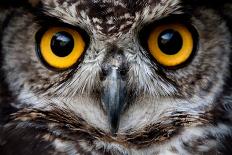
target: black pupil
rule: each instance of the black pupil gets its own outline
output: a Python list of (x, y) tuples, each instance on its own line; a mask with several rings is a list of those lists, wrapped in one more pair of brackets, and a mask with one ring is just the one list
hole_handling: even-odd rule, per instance
[(183, 42), (181, 35), (176, 31), (172, 29), (168, 29), (168, 30), (163, 31), (160, 35), (158, 39), (158, 43), (159, 47), (163, 53), (170, 55), (172, 55), (176, 54), (181, 50)]
[(52, 39), (51, 44), (51, 48), (52, 50), (55, 55), (61, 57), (65, 57), (69, 55), (72, 51), (74, 47), (74, 41), (73, 36), (66, 32), (59, 32), (55, 34)]

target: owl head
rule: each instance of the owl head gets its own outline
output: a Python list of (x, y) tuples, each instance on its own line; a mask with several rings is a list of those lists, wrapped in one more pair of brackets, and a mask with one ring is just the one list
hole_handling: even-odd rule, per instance
[[(217, 137), (215, 131), (220, 129), (223, 133), (230, 128), (226, 126), (220, 126), (220, 116), (227, 116), (222, 108), (217, 108), (228, 104), (226, 99), (230, 94), (227, 88), (230, 75), (231, 34), (230, 26), (226, 19), (232, 18), (228, 11), (221, 10), (231, 10), (230, 2), (218, 1), (209, 2), (170, 0), (115, 0), (40, 0), (38, 1), (23, 1), (19, 4), (10, 2), (4, 4), (5, 8), (0, 15), (0, 21), (3, 20), (1, 36), (2, 71), (11, 99), (11, 105), (17, 108), (18, 112), (13, 115), (14, 121), (18, 123), (27, 123), (31, 126), (36, 126), (38, 130), (42, 128), (48, 130), (51, 135), (74, 144), (78, 143), (87, 150), (113, 149), (122, 152), (139, 150), (148, 154), (154, 151), (154, 146), (160, 151), (164, 148), (172, 148), (178, 144), (185, 143), (189, 145), (203, 137), (207, 141), (208, 135)], [(212, 147), (207, 147), (207, 152)]]

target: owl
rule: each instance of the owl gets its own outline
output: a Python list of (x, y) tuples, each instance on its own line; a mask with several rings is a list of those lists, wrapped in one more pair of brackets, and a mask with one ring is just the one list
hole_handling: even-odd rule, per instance
[(232, 13), (232, 4), (230, 0), (131, 0), (1, 0), (0, 5), (0, 138), (0, 155), (7, 155), (205, 155), (230, 155), (232, 151), (232, 77), (231, 73)]

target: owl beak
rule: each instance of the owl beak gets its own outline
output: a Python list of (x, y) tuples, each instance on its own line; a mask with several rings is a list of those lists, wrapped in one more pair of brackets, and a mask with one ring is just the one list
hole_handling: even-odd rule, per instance
[(108, 73), (103, 82), (102, 97), (102, 101), (104, 106), (106, 110), (108, 115), (108, 119), (110, 124), (111, 132), (114, 136), (118, 130), (120, 120), (120, 116), (124, 109), (126, 104), (126, 98), (127, 94), (126, 89), (126, 82), (121, 74), (119, 69), (116, 67), (112, 67), (110, 72)]

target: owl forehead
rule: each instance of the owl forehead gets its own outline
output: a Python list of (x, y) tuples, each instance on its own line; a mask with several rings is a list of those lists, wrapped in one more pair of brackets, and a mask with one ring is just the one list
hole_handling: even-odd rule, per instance
[(43, 3), (48, 9), (47, 13), (60, 18), (65, 21), (70, 23), (79, 25), (83, 27), (89, 27), (90, 31), (96, 34), (100, 34), (106, 36), (118, 35), (128, 32), (138, 25), (138, 23), (148, 22), (156, 18), (160, 18), (166, 16), (171, 13), (178, 11), (180, 7), (179, 4), (179, 0), (113, 0), (53, 0), (42, 0)]

